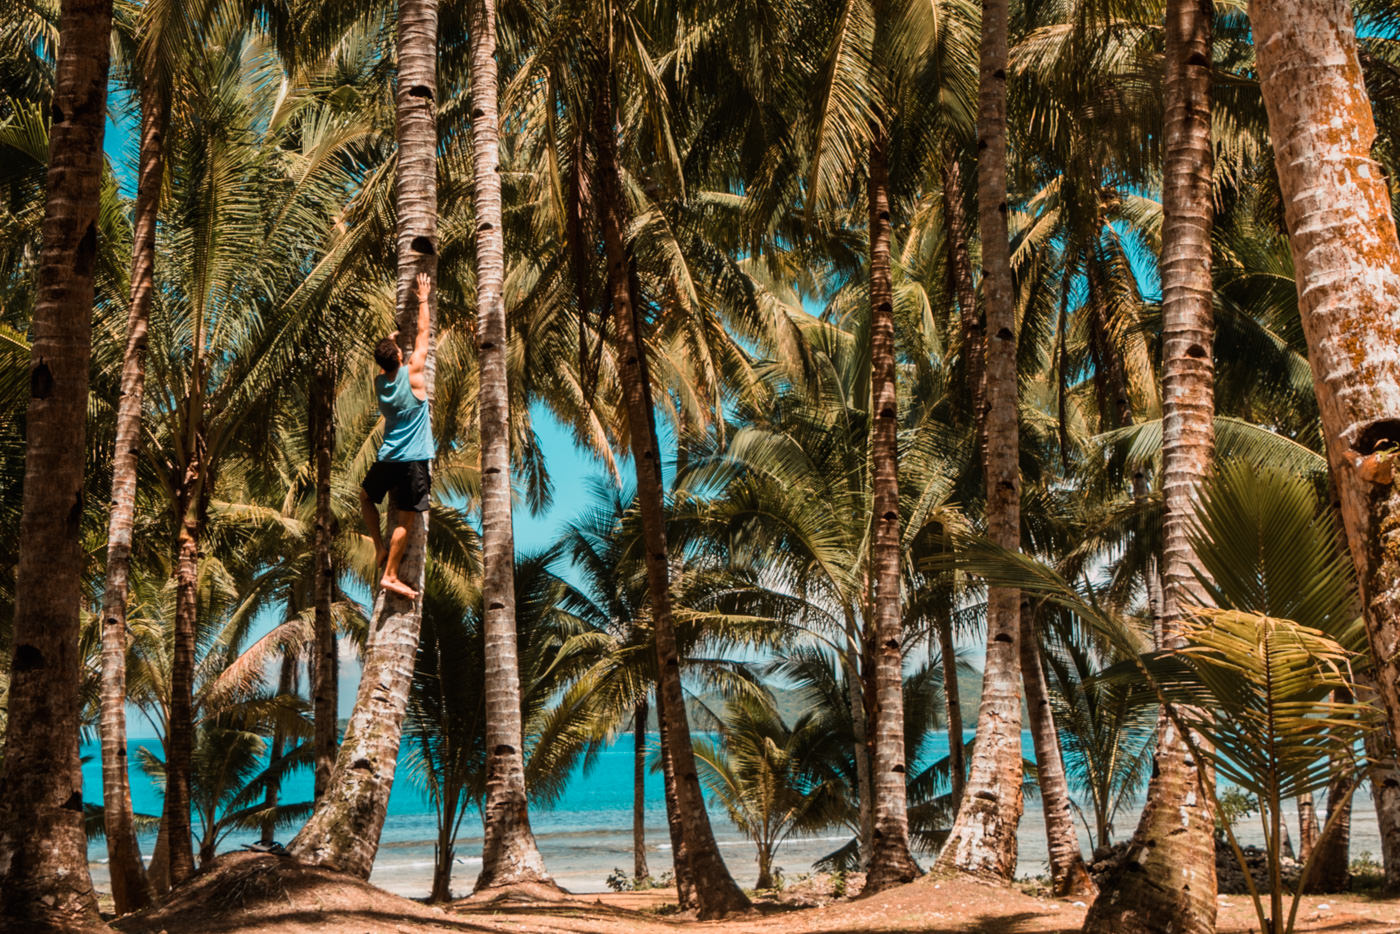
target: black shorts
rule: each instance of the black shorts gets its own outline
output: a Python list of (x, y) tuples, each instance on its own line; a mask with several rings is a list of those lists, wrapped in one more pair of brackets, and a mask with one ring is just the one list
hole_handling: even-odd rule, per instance
[(371, 467), (362, 483), (362, 488), (375, 504), (382, 502), (386, 493), (392, 493), (391, 505), (400, 511), (419, 512), (428, 511), (430, 502), (430, 462), (425, 460), (415, 461), (377, 461)]

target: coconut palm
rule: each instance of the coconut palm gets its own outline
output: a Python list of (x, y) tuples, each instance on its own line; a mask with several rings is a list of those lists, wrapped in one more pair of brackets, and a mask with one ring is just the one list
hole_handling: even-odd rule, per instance
[[(1384, 527), (1400, 505), (1392, 491), (1389, 466), (1400, 402), (1388, 390), (1395, 385), (1391, 328), (1375, 328), (1400, 293), (1400, 250), (1389, 191), (1370, 152), (1377, 133), (1358, 57), (1355, 24), (1349, 4), (1331, 3), (1305, 8), (1298, 4), (1250, 5), (1250, 21), (1256, 43), (1260, 86), (1266, 105), (1297, 281), (1298, 300), (1330, 463), (1362, 592), (1372, 653), (1379, 665), (1377, 682), (1393, 731), (1400, 725), (1400, 692), (1396, 669), (1400, 632), (1395, 626), (1391, 595), (1400, 574), (1389, 551), (1374, 545), (1385, 537)], [(1315, 127), (1340, 119), (1344, 131), (1324, 141)], [(1356, 344), (1355, 335), (1375, 331), (1386, 344)], [(1338, 174), (1319, 173), (1323, 163), (1347, 167)]]
[(26, 430), (25, 474), (8, 702), (9, 721), (0, 773), (0, 860), (5, 867), (0, 908), (7, 919), (40, 930), (102, 930), (87, 868), (81, 809), (69, 801), (81, 798), (78, 738), (77, 654), (82, 558), (78, 538), (83, 488), (93, 274), (98, 248), (98, 216), (102, 184), (111, 0), (69, 0), (62, 5), (51, 110), (52, 121), (41, 252), (35, 293)]
[[(434, 562), (429, 565), (423, 630), (405, 729), (410, 765), (418, 781), (425, 785), (439, 818), (431, 899), (449, 901), (455, 840), (468, 808), (480, 810), (485, 825), (494, 772), (482, 726), (489, 717), (488, 690), (481, 680), (452, 677), (453, 672), (483, 669), (488, 654), (483, 606), (487, 597), (479, 585)], [(554, 801), (581, 757), (601, 735), (593, 708), (558, 698), (579, 666), (569, 658), (569, 639), (581, 630), (581, 623), (563, 608), (568, 586), (547, 569), (557, 558), (548, 552), (520, 560), (514, 572), (520, 598), (517, 609), (520, 632), (523, 725), (526, 757), (523, 775), (532, 802)]]
[(718, 741), (700, 740), (695, 750), (704, 781), (714, 800), (722, 804), (734, 825), (756, 844), (759, 872), (755, 888), (770, 889), (774, 886), (774, 857), (784, 841), (794, 834), (814, 833), (836, 822), (846, 803), (847, 791), (842, 777), (824, 769), (832, 756), (821, 748), (837, 741), (823, 727), (818, 714), (806, 713), (790, 726), (783, 723), (774, 710), (751, 699), (730, 704), (725, 710)]
[[(360, 691), (329, 783), (310, 819), (291, 843), (291, 851), (304, 860), (368, 878), (385, 818), (401, 734), (421, 620), (421, 602), (380, 590), (371, 622), (375, 637), (368, 646)], [(436, 283), (438, 245), (437, 226), (437, 68), (438, 5), (436, 0), (401, 0), (397, 14), (396, 136), (399, 144), (395, 181), (398, 274), (395, 313), (401, 345), (411, 349), (417, 330), (412, 300), (415, 280), (421, 273)], [(421, 589), (427, 538), (428, 513), (413, 514), (399, 574), (409, 587)], [(431, 336), (426, 367), (430, 405), (433, 395), (434, 354)], [(438, 290), (432, 289), (428, 300), (430, 328)]]

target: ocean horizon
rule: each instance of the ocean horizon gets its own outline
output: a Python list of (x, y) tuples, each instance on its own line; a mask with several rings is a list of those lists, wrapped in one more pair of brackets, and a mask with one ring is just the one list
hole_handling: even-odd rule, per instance
[[(633, 740), (626, 734), (596, 756), (590, 767), (577, 766), (559, 799), (550, 806), (531, 805), (530, 821), (547, 868), (562, 887), (580, 893), (606, 891), (606, 878), (616, 869), (632, 874)], [(416, 782), (402, 752), (371, 881), (382, 888), (406, 897), (423, 898), (430, 892), (437, 824), (426, 790)], [(670, 871), (670, 849), (661, 776), (649, 771), (645, 783), (647, 856), (653, 877)], [(755, 883), (758, 872), (754, 848), (716, 805), (707, 807), (721, 851), (737, 882), (748, 888)], [(790, 838), (778, 852), (775, 863), (788, 878), (812, 872), (812, 863), (843, 845), (851, 837), (834, 830), (819, 836)], [(455, 848), (452, 887), (456, 895), (469, 895), (479, 871), (482, 840), (480, 816), (473, 807), (463, 820)], [(1043, 819), (1037, 798), (1028, 798), (1019, 830), (1018, 876), (1030, 877), (1048, 873)], [(144, 745), (159, 753), (159, 739), (135, 738), (128, 742), (133, 806), (137, 813), (159, 815), (163, 793), (138, 766), (138, 749)], [(1351, 853), (1380, 854), (1373, 807), (1367, 786), (1355, 796)], [(95, 742), (82, 745), (85, 800), (95, 803), (102, 800), (100, 746)], [(309, 769), (299, 771), (284, 783), (281, 801), (292, 803), (311, 800), (313, 780)], [(89, 863), (97, 889), (109, 890), (105, 839), (89, 842)], [(234, 832), (220, 841), (216, 853), (234, 851), (257, 840), (256, 833)], [(947, 754), (947, 734), (931, 734), (923, 751), (925, 761), (935, 761)], [(1137, 820), (1136, 808), (1118, 818), (1114, 840), (1127, 839)], [(1249, 818), (1238, 829), (1243, 842), (1257, 842), (1257, 820)], [(142, 853), (148, 859), (155, 841), (154, 832), (140, 836)], [(1027, 759), (1033, 758), (1030, 733), (1022, 732), (1022, 746)], [(1092, 848), (1085, 827), (1078, 827), (1086, 857)], [(278, 840), (288, 843), (295, 829), (279, 830)], [(932, 862), (932, 854), (919, 854), (920, 864)], [(654, 748), (658, 736), (648, 734), (648, 747)]]

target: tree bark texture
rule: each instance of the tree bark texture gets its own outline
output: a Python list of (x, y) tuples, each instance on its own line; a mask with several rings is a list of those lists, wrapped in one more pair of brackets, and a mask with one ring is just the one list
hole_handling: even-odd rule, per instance
[(32, 328), (19, 563), (16, 569), (13, 644), (3, 767), (0, 771), (0, 928), (29, 932), (103, 930), (88, 869), (79, 756), (79, 614), (84, 554), (80, 546), (94, 264), (96, 260), (111, 17), (111, 0), (66, 0), (61, 4), (42, 236)]
[[(1189, 538), (1199, 486), (1210, 471), (1213, 455), (1213, 325), (1210, 239), (1213, 222), (1210, 77), (1212, 13), (1209, 0), (1169, 0), (1166, 17), (1166, 101), (1161, 272), (1163, 295), (1163, 486), (1166, 505), (1163, 533), (1161, 640), (1165, 648), (1179, 645), (1180, 607), (1207, 602), (1194, 574), (1197, 563)], [(1122, 869), (1104, 887), (1086, 919), (1084, 932), (1203, 934), (1214, 931), (1217, 906), (1212, 815), (1207, 794), (1200, 786), (1197, 768), (1180, 733), (1164, 714), (1158, 721), (1158, 745), (1147, 800)]]
[(969, 247), (969, 232), (964, 203), (961, 167), (953, 153), (946, 154), (942, 175), (943, 208), (949, 248), (949, 278), (958, 306), (964, 359), (970, 392), (971, 410), (979, 422), (985, 406), (985, 329), (976, 305), (976, 290)]
[(1386, 891), (1390, 893), (1400, 892), (1400, 775), (1395, 746), (1388, 735), (1382, 731), (1374, 730), (1367, 734), (1366, 751), (1373, 764), (1370, 774), (1372, 795), (1377, 816)]
[[(192, 876), (195, 870), (192, 843), (191, 810), (191, 771), (195, 735), (193, 694), (198, 606), (199, 542), (201, 530), (199, 501), (201, 497), (203, 462), (199, 452), (202, 447), (202, 430), (197, 426), (192, 434), (199, 440), (179, 481), (177, 507), (180, 523), (175, 545), (176, 599), (168, 715), (166, 777), (164, 815), (168, 829), (167, 854), (169, 879), (172, 886), (177, 886)], [(196, 419), (202, 404), (196, 401), (191, 408)]]
[(1299, 796), (1297, 803), (1300, 828), (1300, 844), (1297, 858), (1299, 862), (1306, 862), (1312, 853), (1320, 833), (1320, 825), (1317, 816), (1313, 793), (1309, 792)]
[(1376, 132), (1358, 56), (1352, 7), (1346, 0), (1256, 0), (1249, 5), (1261, 90), (1267, 109), (1295, 273), (1301, 315), (1332, 474), (1337, 485), (1346, 534), (1360, 582), (1369, 641), (1377, 669), (1377, 684), (1393, 736), (1400, 735), (1400, 492), (1392, 465), (1400, 438), (1400, 252), (1385, 173), (1370, 154)]
[[(1020, 504), (1017, 327), (1011, 265), (1006, 197), (1007, 187), (1006, 77), (1009, 12), (1007, 0), (984, 0), (979, 70), (978, 139), (978, 198), (983, 267), (982, 287), (986, 317), (984, 409), (982, 415), (988, 534), (1002, 548), (1020, 550)], [(938, 859), (938, 866), (1009, 881), (1014, 878), (1017, 856), (1016, 830), (1022, 813), (1021, 703), (1019, 685), (1019, 594), (1013, 589), (993, 587), (988, 592), (987, 641), (981, 701), (969, 776), (953, 826)]]
[(518, 665), (514, 581), (514, 547), (511, 504), (507, 319), (503, 299), (505, 256), (499, 159), (495, 0), (475, 0), (471, 5), (469, 86), (474, 167), (474, 202), (476, 225), (477, 305), (481, 454), (483, 579), (485, 659), (487, 781), (483, 813), (484, 829), (483, 862), (475, 889), (550, 880), (530, 828), (524, 775), (522, 707)]
[(625, 235), (623, 189), (617, 157), (609, 72), (605, 70), (601, 94), (606, 98), (597, 109), (598, 123), (595, 127), (600, 179), (600, 209), (621, 384), (628, 421), (642, 522), (649, 595), (651, 602), (658, 666), (658, 693), (665, 698), (660, 708), (667, 721), (677, 800), (689, 871), (694, 881), (699, 917), (704, 921), (748, 908), (750, 902), (733, 880), (718, 851), (701, 791), (684, 703), (669, 584), (669, 562), (666, 540), (664, 491), (651, 392), (638, 311), (632, 298)]
[(1098, 892), (1084, 862), (1071, 807), (1071, 800), (1040, 652), (1040, 644), (1031, 607), (1024, 600), (1021, 607), (1020, 661), (1037, 767), (1037, 775), (1046, 827), (1047, 845), (1053, 892), (1057, 897), (1073, 896), (1091, 900)]
[[(368, 878), (376, 854), (393, 782), (420, 633), (428, 513), (395, 514), (409, 525), (408, 543), (400, 565), (400, 578), (421, 595), (413, 601), (382, 590), (376, 598), (355, 707), (340, 746), (330, 780), (311, 817), (288, 848), (301, 861)], [(399, 152), (395, 187), (398, 267), (397, 302), (400, 346), (412, 349), (417, 329), (415, 278), (422, 272), (437, 280), (436, 102), (437, 0), (400, 0), (397, 17), (398, 67), (396, 118)], [(430, 405), (433, 391), (434, 350), (430, 342), (426, 368)], [(437, 289), (430, 296), (430, 329), (435, 318)]]
[(887, 133), (878, 131), (870, 149), (869, 193), (872, 429), (870, 443), (873, 521), (871, 556), (874, 571), (873, 616), (875, 642), (870, 674), (874, 684), (873, 802), (872, 848), (867, 869), (866, 888), (871, 893), (913, 880), (920, 873), (909, 849), (904, 738), (901, 584), (901, 544), (897, 466), (898, 415), (893, 302), (890, 256), (890, 218)]
[(316, 482), (313, 539), (313, 644), (309, 668), (313, 710), (314, 799), (319, 801), (329, 782), (335, 761), (338, 735), (338, 672), (337, 639), (331, 610), (335, 591), (335, 571), (332, 550), (335, 522), (331, 502), (332, 461), (335, 445), (334, 401), (335, 391), (334, 364), (328, 359), (314, 378), (311, 417), (311, 429)]
[(125, 711), (126, 693), (127, 603), (142, 418), (145, 365), (150, 308), (153, 300), (156, 228), (164, 168), (164, 140), (168, 109), (154, 78), (142, 77), (138, 183), (134, 208), (129, 313), (116, 420), (102, 624), (101, 725), (104, 819), (113, 900), (118, 916), (150, 906), (155, 896), (145, 871), (135, 831), (130, 788)]
[(679, 906), (685, 911), (698, 907), (695, 890), (695, 884), (688, 860), (684, 832), (681, 825), (679, 804), (676, 790), (675, 769), (670, 750), (670, 735), (668, 729), (663, 695), (658, 690), (656, 700), (660, 750), (663, 778), (663, 789), (666, 806), (668, 832), (672, 847), (673, 872), (676, 882)]

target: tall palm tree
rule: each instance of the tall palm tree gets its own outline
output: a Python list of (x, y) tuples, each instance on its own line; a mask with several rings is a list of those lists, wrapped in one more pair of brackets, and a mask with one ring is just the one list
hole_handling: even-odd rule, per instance
[(658, 668), (659, 707), (667, 718), (668, 746), (675, 775), (675, 789), (689, 872), (695, 881), (700, 917), (705, 920), (748, 908), (749, 900), (734, 882), (719, 853), (705, 808), (685, 709), (675, 631), (665, 524), (664, 489), (646, 344), (641, 329), (641, 313), (631, 286), (630, 264), (627, 251), (624, 191), (617, 151), (612, 64), (614, 36), (612, 18), (608, 19), (597, 52), (602, 60), (594, 100), (593, 128), (597, 149), (598, 200), (611, 319), (614, 323), (618, 378), (623, 394), (644, 537), (645, 559)]
[(494, 0), (478, 0), (472, 4), (470, 90), (476, 231), (477, 301), (482, 487), (483, 588), (485, 601), (488, 777), (482, 867), (476, 888), (550, 881), (530, 828), (526, 799), (514, 590), (514, 544), (511, 513), (510, 446), (506, 313), (502, 294), (505, 269), (505, 244), (502, 220), (496, 49), (496, 6)]
[[(980, 427), (983, 436), (987, 527), (992, 540), (1009, 550), (1020, 547), (1020, 502), (1017, 325), (1010, 256), (1007, 198), (1006, 74), (1008, 54), (1009, 5), (1005, 0), (983, 0), (978, 107), (978, 210), (983, 272), (982, 289), (985, 312), (984, 388)], [(940, 866), (1007, 879), (1013, 878), (1016, 864), (1016, 829), (1022, 813), (1020, 736), (1019, 643), (1021, 636), (1019, 596), (1014, 589), (995, 587), (988, 591), (987, 634), (982, 693), (969, 775), (955, 822), (938, 860)]]
[(6, 733), (0, 779), (0, 917), (35, 931), (106, 930), (99, 917), (86, 859), (79, 752), (79, 615), (83, 561), (78, 534), (83, 494), (93, 276), (98, 250), (98, 210), (103, 178), (103, 151), (112, 6), (110, 0), (65, 0), (61, 7), (42, 241), (33, 316), (20, 555), (15, 581), (15, 606)]
[[(1163, 524), (1163, 603), (1156, 631), (1162, 649), (1176, 648), (1181, 605), (1207, 606), (1208, 598), (1196, 577), (1197, 563), (1190, 535), (1199, 485), (1210, 473), (1214, 449), (1213, 292), (1211, 274), (1212, 189), (1211, 96), (1211, 5), (1201, 0), (1170, 0), (1167, 7), (1161, 258), (1163, 337), (1163, 486), (1166, 508)], [(1132, 845), (1130, 866), (1107, 884), (1086, 918), (1085, 932), (1213, 932), (1216, 917), (1213, 822), (1210, 807), (1185, 737), (1165, 714), (1160, 718), (1154, 773)]]
[(1400, 515), (1400, 487), (1392, 483), (1391, 461), (1400, 438), (1400, 339), (1392, 322), (1400, 296), (1400, 250), (1386, 177), (1371, 155), (1377, 131), (1358, 56), (1355, 24), (1350, 3), (1250, 3), (1250, 18), (1295, 272), (1299, 305), (1331, 469), (1360, 586), (1379, 692), (1394, 736), (1400, 725), (1400, 627), (1395, 616), (1400, 597), (1400, 561), (1393, 546), (1394, 517)]
[[(288, 847), (299, 859), (367, 878), (371, 871), (388, 804), (407, 705), (421, 622), (421, 598), (412, 600), (381, 590), (377, 599), (356, 704), (340, 748), (330, 782), (311, 817)], [(438, 0), (400, 0), (397, 15), (397, 46), (396, 119), (398, 158), (395, 185), (398, 272), (396, 304), (401, 343), (410, 348), (417, 334), (412, 298), (416, 276), (426, 273), (435, 284), (437, 269), (437, 133), (436, 129)], [(425, 566), (428, 513), (416, 513), (409, 519), (408, 542), (401, 564), (400, 578), (420, 591)], [(430, 405), (433, 393), (435, 357), (431, 337), (426, 368)], [(430, 300), (430, 327), (438, 293), (434, 287)]]

